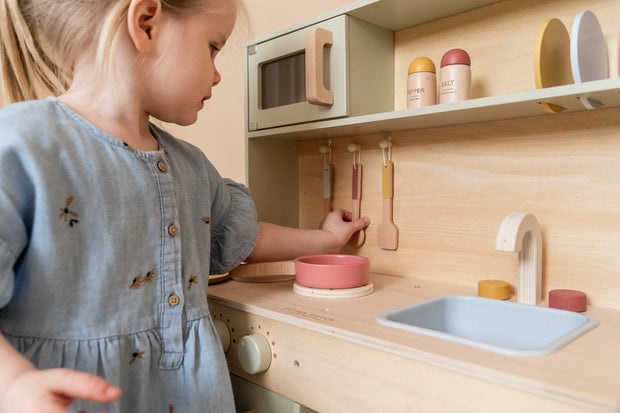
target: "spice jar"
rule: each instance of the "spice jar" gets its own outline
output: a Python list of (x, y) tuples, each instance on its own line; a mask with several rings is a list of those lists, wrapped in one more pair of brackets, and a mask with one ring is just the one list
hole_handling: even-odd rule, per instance
[(441, 60), (440, 67), (440, 82), (439, 99), (440, 103), (446, 103), (470, 99), (471, 81), (471, 62), (470, 57), (467, 52), (461, 49), (452, 49), (445, 53)]
[(437, 98), (437, 82), (435, 65), (428, 57), (419, 57), (411, 62), (408, 70), (407, 93), (407, 108), (414, 108), (436, 104)]

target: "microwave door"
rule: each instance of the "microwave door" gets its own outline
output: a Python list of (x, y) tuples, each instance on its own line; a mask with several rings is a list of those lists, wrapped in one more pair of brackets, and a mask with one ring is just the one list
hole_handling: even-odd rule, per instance
[(261, 109), (268, 109), (303, 102), (306, 98), (306, 66), (303, 52), (264, 64), (261, 71)]
[(346, 16), (339, 17), (265, 41), (249, 47), (247, 55), (248, 65), (247, 101), (248, 107), (248, 131), (257, 130), (348, 116), (348, 105), (346, 97)]

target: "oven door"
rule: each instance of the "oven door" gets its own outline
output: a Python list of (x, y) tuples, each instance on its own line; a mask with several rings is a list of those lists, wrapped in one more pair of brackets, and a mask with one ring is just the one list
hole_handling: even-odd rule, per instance
[(230, 374), (235, 399), (236, 409), (236, 413), (319, 413), (314, 410), (299, 404), (274, 392), (259, 386), (247, 380), (232, 374)]
[(326, 21), (247, 47), (247, 76), (248, 130), (252, 131), (287, 125), (347, 116), (349, 112), (347, 89), (347, 36), (348, 16), (342, 15)]

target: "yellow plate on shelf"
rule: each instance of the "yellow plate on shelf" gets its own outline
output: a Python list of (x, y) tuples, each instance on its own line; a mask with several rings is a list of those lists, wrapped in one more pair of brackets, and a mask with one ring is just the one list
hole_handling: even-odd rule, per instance
[[(538, 33), (535, 50), (534, 61), (534, 68), (536, 87), (538, 89), (563, 85), (572, 84), (573, 80), (571, 65), (570, 48), (570, 36), (564, 24), (558, 18), (550, 18), (541, 27)], [(554, 113), (561, 112), (564, 108), (548, 102), (541, 102), (547, 112)]]

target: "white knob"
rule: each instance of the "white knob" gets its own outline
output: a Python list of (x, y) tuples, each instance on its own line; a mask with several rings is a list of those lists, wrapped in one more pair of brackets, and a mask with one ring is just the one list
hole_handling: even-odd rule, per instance
[(261, 334), (256, 333), (251, 335), (246, 335), (239, 340), (238, 351), (238, 359), (243, 370), (249, 374), (254, 374), (262, 372), (268, 369), (270, 365), (272, 356), (270, 345), (266, 338)]
[(220, 319), (213, 320), (213, 323), (215, 328), (218, 335), (223, 348), (224, 352), (228, 351), (230, 347), (230, 343), (231, 339), (229, 330), (227, 325), (224, 321)]

